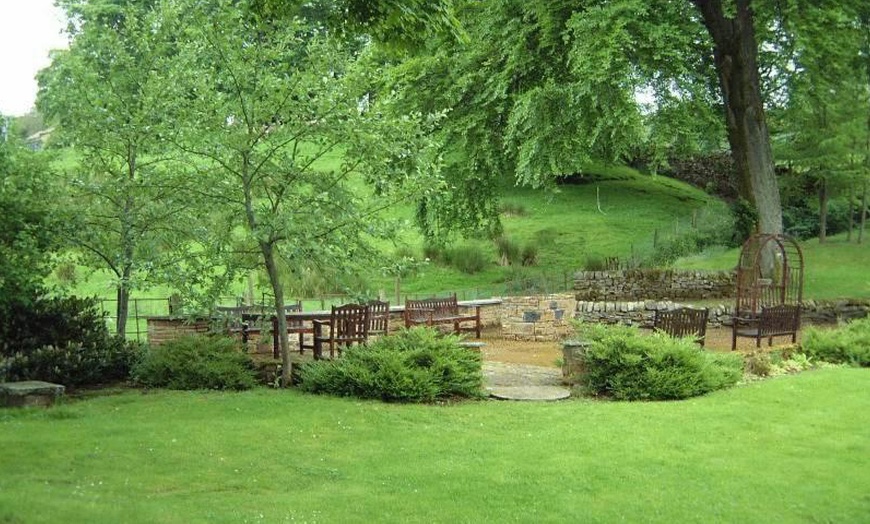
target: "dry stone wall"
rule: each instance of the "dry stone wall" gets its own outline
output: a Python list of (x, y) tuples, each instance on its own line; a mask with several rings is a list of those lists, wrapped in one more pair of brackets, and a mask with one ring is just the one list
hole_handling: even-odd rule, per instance
[(736, 275), (734, 271), (688, 271), (645, 269), (610, 271), (584, 271), (576, 273), (574, 279), (574, 289), (578, 300), (589, 301), (615, 301), (619, 300), (632, 301), (645, 300), (651, 297), (659, 297), (664, 300), (678, 300), (732, 298), (736, 289)]
[[(547, 341), (561, 340), (571, 336), (573, 332), (571, 321), (575, 319), (588, 322), (631, 325), (651, 329), (656, 310), (670, 310), (690, 304), (666, 300), (614, 301), (594, 301), (578, 300), (571, 294), (521, 297), (506, 297), (502, 299), (501, 313), (502, 337), (511, 340)], [(870, 300), (839, 300), (835, 301), (808, 301), (804, 303), (802, 321), (806, 324), (826, 324), (870, 316)], [(708, 327), (732, 326), (733, 304), (709, 305)]]

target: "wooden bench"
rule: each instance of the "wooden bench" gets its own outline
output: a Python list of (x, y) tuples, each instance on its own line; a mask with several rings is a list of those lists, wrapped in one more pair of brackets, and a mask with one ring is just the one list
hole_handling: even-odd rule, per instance
[(737, 337), (747, 337), (756, 339), (756, 347), (760, 347), (762, 338), (768, 338), (768, 345), (772, 346), (773, 336), (791, 336), (792, 343), (796, 343), (796, 337), (800, 327), (800, 305), (781, 304), (762, 308), (759, 316), (746, 318), (734, 317), (732, 327), (732, 350), (736, 349)]
[(673, 337), (694, 337), (695, 341), (703, 347), (705, 343), (706, 329), (709, 311), (705, 308), (701, 309), (695, 309), (682, 307), (671, 310), (656, 310), (655, 313), (653, 329), (659, 331), (666, 333)]
[[(480, 307), (475, 305), (474, 314), (464, 314), (460, 312), (455, 294), (449, 297), (441, 298), (430, 298), (419, 300), (406, 300), (404, 314), (405, 326), (408, 328), (421, 325), (431, 326), (442, 325), (452, 325), (452, 329), (455, 334), (460, 334), (464, 332), (475, 332), (476, 338), (480, 338), (481, 329), (480, 316)], [(462, 325), (470, 322), (474, 324), (471, 326)]]

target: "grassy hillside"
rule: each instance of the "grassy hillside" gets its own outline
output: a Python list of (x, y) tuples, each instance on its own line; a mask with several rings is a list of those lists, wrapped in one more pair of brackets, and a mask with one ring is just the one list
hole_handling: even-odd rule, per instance
[[(804, 256), (805, 274), (805, 283), (804, 296), (813, 299), (859, 298), (870, 298), (870, 240), (860, 244), (846, 241), (845, 234), (828, 237), (828, 242), (820, 245), (816, 238), (801, 243)], [(739, 255), (739, 249), (713, 249), (697, 255), (679, 260), (674, 267), (685, 269), (729, 269), (736, 266)]]
[[(479, 251), (483, 259), (481, 271), (469, 275), (437, 260), (424, 265), (415, 273), (402, 279), (401, 286), (402, 293), (420, 294), (451, 291), (457, 291), (466, 296), (489, 296), (503, 293), (521, 284), (528, 286), (530, 281), (547, 290), (562, 288), (572, 272), (584, 267), (588, 261), (613, 256), (623, 259), (641, 255), (651, 249), (654, 236), (670, 234), (676, 229), (689, 227), (693, 212), (702, 218), (725, 213), (725, 205), (695, 188), (668, 178), (643, 175), (627, 167), (594, 167), (577, 183), (562, 185), (552, 190), (509, 187), (502, 190), (504, 235), (520, 247), (536, 245), (537, 259), (533, 266), (500, 266), (496, 243), (490, 239), (456, 239), (452, 247), (462, 246)], [(111, 278), (101, 272), (89, 273), (80, 268), (77, 272), (79, 280), (73, 288), (77, 293), (112, 298)], [(409, 253), (422, 260), (425, 256), (422, 238), (413, 227), (408, 227), (399, 246), (383, 245), (385, 253)], [(360, 276), (366, 281), (370, 293), (382, 292), (395, 297), (395, 280), (382, 274), (379, 268), (373, 268), (369, 274)], [(390, 210), (390, 216), (412, 222), (413, 206), (409, 205)], [(154, 288), (137, 296), (167, 296), (172, 291), (165, 288)], [(242, 286), (231, 293), (243, 294)]]
[[(532, 266), (501, 266), (496, 243), (489, 238), (455, 239), (451, 248), (462, 247), (478, 252), (483, 259), (480, 270), (470, 275), (436, 259), (421, 266), (415, 273), (402, 278), (400, 285), (402, 295), (439, 293), (455, 291), (464, 297), (488, 297), (527, 289), (542, 292), (559, 291), (565, 288), (573, 272), (606, 257), (618, 257), (622, 260), (645, 257), (652, 251), (654, 238), (661, 240), (688, 230), (693, 220), (701, 227), (728, 215), (724, 203), (691, 186), (665, 177), (645, 175), (626, 167), (594, 166), (583, 176), (552, 190), (506, 187), (501, 195), (505, 236), (518, 247), (536, 246), (536, 263)], [(829, 243), (819, 247), (817, 241), (805, 242), (806, 264), (806, 296), (811, 298), (870, 297), (870, 272), (865, 267), (870, 259), (870, 247), (846, 243), (842, 237), (833, 237)], [(407, 205), (388, 210), (389, 215), (409, 223), (398, 245), (386, 244), (381, 246), (386, 254), (410, 254), (422, 260), (426, 255), (421, 237), (412, 226), (413, 206)], [(715, 249), (702, 254), (678, 261), (676, 267), (691, 269), (724, 269), (733, 267), (737, 259), (738, 250)], [(102, 272), (90, 273), (79, 267), (77, 281), (72, 290), (79, 294), (113, 298), (111, 277)], [(397, 283), (393, 277), (384, 276), (379, 268), (372, 268), (368, 274), (360, 275), (370, 294), (383, 293), (395, 301)], [(136, 297), (167, 297), (173, 290), (157, 286), (145, 292), (136, 292)], [(240, 283), (228, 295), (244, 294), (244, 285)], [(258, 295), (268, 288), (264, 285), (254, 291)], [(292, 288), (291, 297), (304, 294)]]

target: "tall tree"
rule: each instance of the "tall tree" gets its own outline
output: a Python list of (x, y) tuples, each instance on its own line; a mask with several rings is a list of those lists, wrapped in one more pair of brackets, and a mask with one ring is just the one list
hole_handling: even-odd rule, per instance
[(390, 101), (369, 99), (381, 72), (376, 63), (366, 61), (365, 42), (331, 38), (330, 31), (313, 31), (305, 18), (282, 19), (280, 24), (257, 13), (255, 2), (224, 0), (206, 5), (194, 1), (178, 0), (175, 5), (181, 54), (170, 74), (178, 92), (174, 119), (183, 131), (176, 142), (181, 151), (197, 159), (191, 164), (193, 189), (214, 202), (222, 218), (215, 226), (234, 233), (228, 238), (242, 254), (257, 253), (270, 284), (280, 337), (284, 382), (289, 382), (291, 363), (285, 319), (285, 292), (290, 278), (318, 265), (351, 269), (368, 258), (370, 239), (391, 234), (381, 222), (380, 211), (412, 196), (438, 190), (437, 161), (426, 132), (428, 117), (381, 110)]
[(54, 54), (51, 65), (39, 74), (40, 89), (37, 101), (40, 112), (57, 122), (60, 139), (73, 147), (79, 159), (69, 174), (70, 197), (83, 224), (73, 232), (72, 239), (87, 266), (108, 269), (115, 276), (117, 333), (125, 333), (131, 289), (148, 285), (151, 272), (162, 264), (170, 247), (182, 245), (178, 240), (179, 226), (186, 224), (179, 215), (189, 203), (178, 194), (170, 171), (162, 168), (165, 158), (161, 138), (170, 128), (166, 116), (166, 87), (162, 73), (174, 52), (171, 41), (162, 32), (160, 13), (141, 2), (116, 2), (108, 0), (81, 2), (71, 0), (63, 3), (69, 17), (70, 47)]
[(756, 20), (750, 0), (735, 0), (732, 7), (733, 11), (729, 16), (721, 0), (693, 0), (712, 39), (715, 67), (719, 78), (728, 137), (737, 173), (738, 187), (741, 194), (752, 202), (758, 212), (760, 231), (767, 233), (782, 233), (782, 214), (769, 131), (767, 125), (759, 71), (758, 52), (759, 46), (756, 34)]
[[(781, 81), (792, 73), (781, 49), (781, 31), (794, 11), (782, 5), (813, 4), (802, 0), (784, 3), (761, 0), (696, 0), (683, 2), (626, 0), (568, 0), (538, 4), (507, 0), (496, 2), (456, 1), (458, 17), (469, 34), (468, 44), (451, 39), (438, 41), (396, 69), (396, 82), (408, 93), (407, 102), (418, 107), (451, 109), (442, 134), (455, 162), (447, 166), (448, 177), (472, 191), (473, 199), (452, 195), (426, 205), (424, 215), (439, 207), (443, 210), (429, 221), (435, 225), (451, 222), (458, 210), (467, 216), (492, 215), (493, 208), (481, 200), (480, 193), (492, 190), (494, 177), (507, 172), (519, 183), (536, 185), (578, 170), (588, 159), (624, 161), (646, 140), (647, 122), (653, 123), (658, 138), (689, 133), (695, 136), (726, 136), (735, 162), (739, 193), (758, 208), (761, 231), (782, 232), (781, 206), (766, 115), (767, 106), (781, 96)], [(648, 121), (638, 104), (642, 93), (653, 96), (652, 118)], [(709, 123), (710, 108), (720, 111), (719, 129)], [(653, 143), (668, 146), (674, 141), (667, 139)], [(824, 8), (836, 11), (838, 7), (832, 4)]]
[(819, 241), (825, 243), (828, 201), (839, 191), (843, 192), (859, 183), (866, 174), (868, 159), (867, 145), (870, 139), (870, 58), (865, 54), (870, 36), (870, 8), (863, 4), (819, 2), (792, 5), (788, 26), (783, 28), (792, 42), (790, 60), (793, 71), (787, 78), (787, 100), (779, 122), (778, 154), (800, 176), (812, 181), (818, 195), (819, 219)]

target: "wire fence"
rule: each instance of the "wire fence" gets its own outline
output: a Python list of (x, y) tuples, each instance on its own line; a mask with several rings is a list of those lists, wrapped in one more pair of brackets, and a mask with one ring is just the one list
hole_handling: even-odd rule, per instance
[[(131, 298), (128, 307), (128, 315), (125, 327), (125, 335), (128, 340), (134, 340), (138, 342), (147, 342), (147, 318), (155, 316), (165, 316), (170, 314), (170, 298)], [(98, 304), (110, 331), (114, 333), (117, 327), (117, 299), (99, 299)]]

